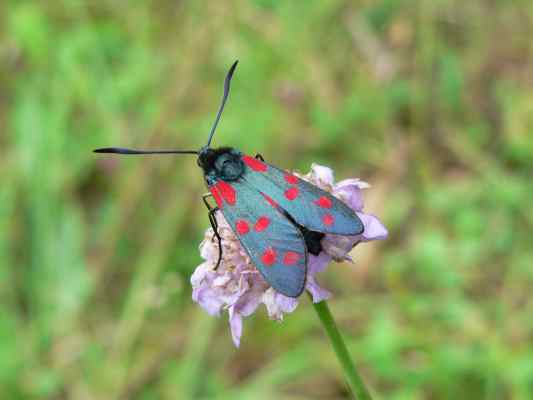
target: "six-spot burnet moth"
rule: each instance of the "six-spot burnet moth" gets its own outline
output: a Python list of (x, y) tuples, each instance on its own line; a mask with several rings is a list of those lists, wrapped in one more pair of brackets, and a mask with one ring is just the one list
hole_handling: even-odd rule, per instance
[[(229, 94), (231, 79), (237, 65), (237, 60), (229, 70), (225, 79), (223, 97), (206, 145), (199, 150), (136, 150), (121, 148), (104, 148), (93, 150), (98, 153), (137, 154), (194, 154), (198, 156), (198, 164), (203, 171), (205, 181), (210, 193), (203, 196), (203, 200), (209, 211), (208, 216), (218, 242), (219, 252), (218, 267), (222, 257), (221, 239), (217, 229), (216, 211), (220, 211), (255, 265), (265, 279), (275, 290), (289, 297), (299, 297), (305, 286), (308, 254), (318, 255), (322, 248), (320, 242), (325, 234), (345, 235), (349, 236), (361, 234), (364, 228), (361, 221), (352, 209), (332, 195), (290, 173), (265, 162), (262, 156), (251, 157), (232, 147), (211, 148), (210, 144), (219, 121)], [(207, 200), (211, 196), (217, 205), (212, 207)]]

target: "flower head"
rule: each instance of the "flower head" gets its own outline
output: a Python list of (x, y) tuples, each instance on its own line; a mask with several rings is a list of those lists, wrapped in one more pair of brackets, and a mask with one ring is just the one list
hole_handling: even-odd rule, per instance
[[(224, 310), (228, 311), (231, 331), (234, 344), (239, 347), (242, 331), (242, 320), (253, 313), (263, 303), (270, 318), (281, 321), (285, 313), (289, 313), (295, 310), (298, 304), (298, 299), (285, 296), (272, 288), (263, 278), (253, 264), (221, 213), (217, 213), (218, 230), (222, 240), (222, 261), (215, 271), (219, 252), (212, 228), (206, 231), (205, 238), (200, 245), (200, 252), (204, 262), (197, 267), (191, 278), (194, 300), (211, 315), (219, 315)], [(387, 230), (375, 216), (363, 213), (363, 200), (361, 190), (370, 187), (367, 183), (357, 179), (348, 179), (335, 183), (332, 169), (314, 163), (307, 175), (296, 175), (329, 192), (344, 202), (356, 212), (364, 226), (364, 233), (354, 236), (327, 235), (321, 240), (322, 250), (317, 256), (309, 254), (307, 270), (306, 289), (311, 295), (314, 303), (330, 298), (330, 293), (319, 285), (314, 277), (317, 273), (323, 271), (332, 260), (339, 261), (351, 260), (349, 253), (358, 243), (374, 240), (381, 240), (387, 238)]]

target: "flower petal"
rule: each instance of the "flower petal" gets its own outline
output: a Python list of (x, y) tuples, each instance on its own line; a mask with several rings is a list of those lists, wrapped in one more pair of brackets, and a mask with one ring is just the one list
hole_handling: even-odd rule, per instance
[(207, 275), (212, 269), (210, 263), (206, 262), (204, 262), (197, 267), (191, 276), (190, 281), (192, 286), (194, 287), (200, 285), (201, 283)]
[(372, 186), (368, 183), (359, 179), (360, 178), (351, 178), (343, 180), (335, 184), (335, 188), (338, 189), (342, 189), (347, 186), (354, 186), (359, 188), (360, 189), (366, 189), (371, 187)]
[(307, 291), (311, 294), (313, 303), (317, 303), (324, 300), (328, 299), (331, 295), (332, 294), (328, 291), (319, 286), (314, 278), (315, 277), (308, 277), (306, 283), (306, 287)]
[(356, 181), (354, 180), (346, 180), (344, 184), (338, 184), (334, 186), (333, 192), (336, 196), (340, 197), (347, 205), (355, 211), (360, 211), (364, 208), (364, 203), (361, 188), (362, 190), (361, 186), (354, 182), (346, 182), (349, 181)]
[(238, 347), (240, 346), (240, 339), (242, 335), (242, 317), (240, 313), (235, 311), (234, 307), (230, 307), (228, 311), (229, 311), (229, 321), (232, 338), (235, 346)]
[(308, 265), (308, 274), (313, 275), (324, 270), (328, 265), (331, 261), (331, 256), (323, 252), (316, 256), (309, 254)]
[(314, 184), (320, 183), (328, 185), (333, 185), (334, 181), (334, 174), (332, 169), (328, 167), (313, 163), (311, 167), (310, 178), (312, 182), (319, 181)]
[(263, 294), (262, 299), (267, 309), (268, 314), (271, 319), (279, 320), (283, 320), (283, 313), (288, 313), (294, 311), (298, 304), (298, 300), (294, 298), (287, 297), (276, 291), (271, 287)]
[[(218, 257), (218, 250), (210, 239), (204, 239), (201, 243), (199, 247), (200, 249), (200, 256), (205, 260), (216, 260), (215, 256), (216, 257)], [(209, 231), (208, 230), (207, 235), (209, 235)], [(211, 237), (212, 235), (212, 230), (211, 232)]]
[(316, 303), (329, 298), (332, 294), (330, 292), (320, 287), (317, 283), (315, 278), (315, 274), (324, 270), (331, 261), (331, 257), (327, 254), (322, 252), (317, 256), (310, 255), (308, 262), (308, 273), (306, 283), (306, 288), (311, 295), (314, 303)]
[(233, 308), (240, 314), (244, 317), (251, 315), (257, 308), (261, 302), (261, 297), (262, 291), (254, 290), (246, 292), (234, 305)]
[(226, 275), (219, 276), (214, 279), (213, 280), (212, 285), (215, 286), (223, 286), (227, 284), (233, 278), (228, 274)]
[(213, 290), (209, 286), (202, 287), (193, 289), (192, 297), (193, 301), (197, 302), (200, 306), (206, 310), (210, 315), (215, 316), (219, 316), (222, 308), (224, 304), (224, 300)]
[(348, 253), (352, 250), (355, 245), (360, 239), (360, 235), (354, 236), (350, 236), (332, 235), (328, 234), (321, 241), (323, 252), (327, 254), (332, 257), (335, 261), (342, 262), (350, 259)]
[(363, 223), (365, 229), (361, 237), (361, 241), (365, 242), (373, 240), (382, 240), (388, 237), (388, 232), (384, 225), (380, 222), (378, 218), (371, 214), (367, 214), (358, 212), (357, 214)]

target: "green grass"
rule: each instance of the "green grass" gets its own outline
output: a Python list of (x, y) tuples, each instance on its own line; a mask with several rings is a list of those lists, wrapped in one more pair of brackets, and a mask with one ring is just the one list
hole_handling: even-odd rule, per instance
[(333, 265), (319, 279), (334, 295), (330, 305), (364, 378), (377, 399), (533, 399), (533, 299), (533, 249), (531, 239), (533, 224), (533, 104), (532, 61), (533, 7), (530, 2), (423, 0), (277, 2), (273, 0), (220, 2), (6, 1), (0, 5), (0, 354), (0, 392), (5, 399), (349, 399), (340, 368), (310, 304), (304, 297), (297, 311), (277, 325), (262, 310), (246, 320), (241, 349), (233, 348), (226, 318), (212, 319), (191, 300), (189, 277), (200, 261), (198, 246), (208, 223), (200, 196), (205, 190), (200, 171), (191, 157), (116, 158), (93, 155), (92, 148), (113, 145), (160, 148), (197, 148), (204, 144), (219, 101), (224, 73), (234, 59), (240, 59), (229, 101), (214, 142), (261, 154), (282, 167), (307, 171), (311, 161), (333, 166), (339, 179), (357, 176), (373, 184), (366, 194), (368, 210), (381, 217), (391, 233), (388, 241), (357, 247), (355, 265)]

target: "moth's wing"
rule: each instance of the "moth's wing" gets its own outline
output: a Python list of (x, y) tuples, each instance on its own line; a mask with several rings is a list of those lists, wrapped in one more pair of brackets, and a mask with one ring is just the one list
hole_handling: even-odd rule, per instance
[(357, 235), (363, 232), (364, 226), (355, 212), (344, 203), (329, 193), (305, 181), (290, 173), (251, 157), (244, 155), (242, 158), (246, 166), (245, 178), (250, 185), (266, 194), (283, 209), (287, 211), (297, 223), (311, 230), (326, 233), (341, 235)]
[(270, 205), (264, 196), (244, 179), (240, 179), (229, 183), (221, 180), (209, 188), (213, 194), (221, 211), (235, 234), (257, 268), (265, 279), (275, 290), (289, 297), (298, 297), (304, 289), (306, 277), (307, 253), (304, 239), (299, 229), (278, 210)]

